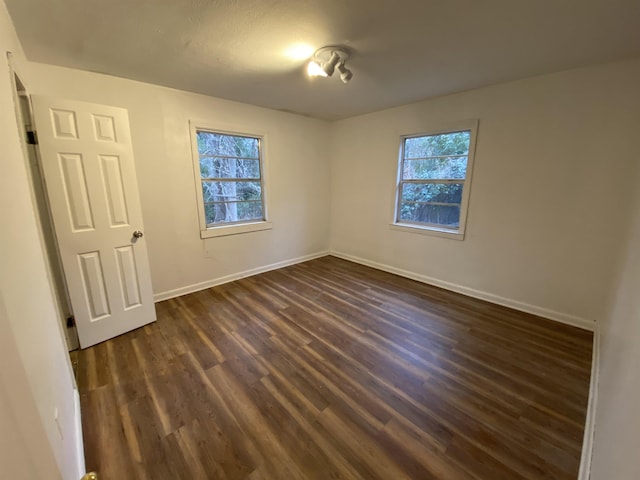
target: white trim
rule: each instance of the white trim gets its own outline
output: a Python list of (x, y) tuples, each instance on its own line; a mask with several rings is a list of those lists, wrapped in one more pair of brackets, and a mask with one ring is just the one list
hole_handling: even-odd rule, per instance
[[(398, 160), (396, 168), (392, 222), (396, 230), (427, 235), (431, 235), (463, 241), (466, 228), (475, 156), (479, 119), (471, 119), (451, 123), (437, 128), (425, 130), (419, 133), (403, 134), (400, 138), (400, 148), (398, 154)], [(433, 226), (419, 223), (415, 224), (404, 223), (399, 217), (400, 202), (400, 187), (402, 183), (405, 141), (410, 138), (460, 132), (469, 130), (470, 134), (469, 146), (467, 156), (467, 166), (466, 175), (464, 180), (460, 210), (459, 227), (455, 230), (447, 229), (440, 226)]]
[(588, 407), (586, 416), (580, 465), (578, 480), (588, 480), (590, 476), (593, 449), (593, 445), (595, 434), (595, 421), (597, 405), (598, 389), (599, 378), (600, 338), (599, 328), (595, 328), (593, 340), (592, 361)]
[(76, 450), (77, 470), (76, 478), (81, 478), (86, 472), (82, 426), (81, 414), (80, 399), (78, 388), (74, 388), (74, 408), (76, 445), (75, 446)]
[(268, 230), (273, 228), (272, 221), (261, 221), (257, 222), (244, 223), (233, 225), (223, 225), (206, 229), (205, 231), (201, 230), (200, 235), (202, 239), (232, 235), (257, 231)]
[(448, 238), (461, 241), (464, 240), (464, 233), (462, 233), (457, 230), (453, 230), (436, 227), (430, 227), (417, 224), (399, 223), (392, 223), (388, 225), (390, 229), (404, 232)]
[(154, 301), (157, 302), (196, 292), (202, 290), (269, 271), (304, 262), (329, 255), (329, 250), (320, 252), (286, 260), (244, 271), (198, 283), (168, 291), (159, 293), (154, 295)]
[(595, 322), (588, 319), (556, 311), (542, 307), (511, 299), (461, 285), (441, 280), (435, 278), (372, 261), (344, 253), (332, 250), (330, 254), (337, 257), (408, 278), (424, 283), (443, 288), (452, 291), (524, 312), (529, 313), (562, 323), (574, 326), (589, 331), (594, 331), (595, 327)]
[[(267, 169), (267, 152), (268, 144), (265, 140), (267, 133), (263, 131), (238, 129), (230, 125), (221, 124), (217, 122), (189, 120), (189, 129), (193, 172), (199, 222), (200, 234), (201, 239), (271, 229), (273, 224), (269, 220), (269, 189)], [(263, 214), (263, 220), (251, 220), (230, 225), (226, 224), (211, 226), (207, 226), (202, 188), (200, 166), (200, 159), (197, 141), (197, 131), (205, 131), (227, 135), (235, 135), (259, 139), (259, 156)]]

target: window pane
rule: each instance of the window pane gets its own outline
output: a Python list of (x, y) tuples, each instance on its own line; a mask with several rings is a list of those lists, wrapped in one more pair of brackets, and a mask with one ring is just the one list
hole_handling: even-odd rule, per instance
[(205, 222), (208, 227), (231, 223), (239, 223), (265, 220), (264, 213), (264, 193), (262, 189), (260, 138), (255, 137), (198, 130), (196, 136), (198, 156), (196, 160), (200, 170), (205, 216)]
[(205, 204), (205, 216), (206, 224), (208, 225), (222, 221), (224, 221), (225, 212), (222, 205), (218, 204), (213, 205), (211, 204)]
[(213, 157), (200, 157), (200, 164), (201, 178), (208, 178), (260, 178), (260, 163), (258, 159), (241, 159)]
[(261, 200), (261, 186), (260, 182), (240, 182), (230, 181), (226, 182), (218, 181), (207, 181), (202, 182), (203, 190), (203, 198), (205, 203), (214, 202), (242, 201), (251, 200)]
[(230, 135), (210, 132), (198, 131), (197, 136), (198, 151), (200, 155), (213, 155), (222, 156), (241, 157), (258, 158), (258, 151), (259, 139), (256, 138)]
[(437, 225), (447, 228), (458, 228), (460, 219), (460, 206), (447, 206), (411, 203), (411, 204), (402, 203), (400, 210), (400, 220)]
[(422, 158), (434, 156), (449, 155), (468, 155), (470, 132), (468, 131), (458, 132), (410, 138), (405, 138), (405, 143), (404, 158)]
[(460, 157), (448, 157), (442, 158), (438, 157), (424, 160), (405, 160), (403, 167), (403, 180), (422, 179), (463, 179), (466, 177), (467, 157), (463, 156)]
[(205, 215), (207, 225), (219, 223), (224, 223), (255, 220), (262, 220), (264, 219), (261, 201), (259, 202), (248, 202), (205, 204)]
[(239, 220), (263, 220), (263, 211), (261, 202), (239, 202), (237, 206)]
[(401, 202), (405, 203), (412, 202), (422, 202), (445, 203), (460, 204), (462, 200), (463, 183), (449, 184), (402, 184), (402, 185), (402, 191)]

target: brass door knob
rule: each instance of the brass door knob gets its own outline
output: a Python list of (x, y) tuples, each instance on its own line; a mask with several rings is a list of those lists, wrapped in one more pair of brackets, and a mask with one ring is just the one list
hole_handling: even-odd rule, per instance
[(98, 480), (98, 476), (97, 475), (95, 472), (90, 472), (86, 474), (79, 480)]

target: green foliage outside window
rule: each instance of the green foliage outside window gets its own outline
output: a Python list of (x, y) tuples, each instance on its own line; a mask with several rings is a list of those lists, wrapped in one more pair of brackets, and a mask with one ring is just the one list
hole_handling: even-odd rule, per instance
[(405, 138), (403, 144), (398, 216), (398, 220), (452, 228), (459, 227), (463, 189), (467, 171), (470, 137), (470, 131), (461, 131), (434, 135)]

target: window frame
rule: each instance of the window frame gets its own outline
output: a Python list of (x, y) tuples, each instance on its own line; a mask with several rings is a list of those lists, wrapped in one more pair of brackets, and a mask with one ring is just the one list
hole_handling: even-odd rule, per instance
[[(454, 123), (438, 128), (429, 129), (423, 132), (404, 135), (400, 135), (400, 144), (396, 172), (393, 209), (393, 222), (389, 225), (392, 229), (406, 232), (437, 236), (459, 240), (464, 240), (473, 171), (478, 124), (478, 120), (467, 120)], [(409, 182), (403, 180), (403, 172), (405, 143), (407, 139), (462, 132), (470, 131), (469, 146), (467, 160), (466, 175), (464, 179), (426, 179), (422, 181), (413, 180)], [(403, 183), (424, 184), (431, 184), (438, 183), (455, 184), (462, 183), (463, 187), (460, 205), (460, 215), (458, 228), (448, 228), (442, 225), (408, 221), (400, 219), (401, 198), (402, 187)]]
[[(226, 127), (220, 128), (204, 122), (196, 121), (190, 121), (190, 136), (198, 216), (199, 220), (200, 236), (203, 239), (271, 229), (273, 224), (269, 219), (268, 196), (267, 192), (268, 188), (266, 170), (266, 153), (265, 142), (266, 134), (262, 132), (249, 131)], [(245, 137), (258, 139), (258, 146), (263, 219), (259, 220), (250, 220), (219, 224), (207, 225), (204, 199), (200, 166), (200, 154), (198, 149), (197, 132), (204, 132), (224, 135)]]

